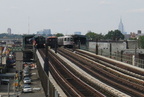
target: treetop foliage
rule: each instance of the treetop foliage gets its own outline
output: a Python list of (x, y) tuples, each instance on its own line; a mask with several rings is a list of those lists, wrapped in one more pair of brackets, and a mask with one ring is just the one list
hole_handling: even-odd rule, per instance
[(103, 39), (105, 37), (101, 34), (99, 34), (89, 31), (86, 35), (87, 39), (90, 40), (94, 41)]
[(57, 33), (56, 35), (57, 37), (64, 36), (62, 33)]
[(87, 39), (90, 40), (94, 41), (97, 40), (108, 40), (117, 41), (121, 39), (124, 39), (124, 35), (118, 30), (113, 30), (115, 31), (112, 30), (110, 31), (105, 35), (100, 34), (102, 33), (98, 34), (90, 31), (86, 34)]
[(140, 43), (140, 47), (143, 48), (144, 48), (144, 36), (140, 36), (138, 40)]
[(121, 39), (124, 39), (124, 35), (118, 30), (113, 30), (115, 31), (112, 30), (108, 32), (109, 33), (105, 35), (105, 39), (109, 39), (115, 41), (117, 41)]

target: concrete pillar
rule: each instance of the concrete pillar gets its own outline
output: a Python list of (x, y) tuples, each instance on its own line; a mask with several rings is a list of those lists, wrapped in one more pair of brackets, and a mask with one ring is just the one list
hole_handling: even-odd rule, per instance
[(135, 65), (135, 55), (133, 55), (132, 58), (132, 65), (136, 66)]

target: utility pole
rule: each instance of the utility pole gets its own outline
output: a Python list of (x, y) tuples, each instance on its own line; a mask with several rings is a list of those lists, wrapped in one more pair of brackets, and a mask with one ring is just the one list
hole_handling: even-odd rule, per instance
[(98, 39), (96, 39), (96, 55), (98, 55)]
[(10, 79), (8, 82), (8, 97), (10, 97), (9, 93), (10, 91)]
[(45, 52), (46, 50), (45, 54), (46, 53), (44, 67), (44, 71), (46, 72), (48, 80), (47, 78), (46, 81), (47, 83), (46, 84), (47, 86), (45, 95), (47, 96), (45, 97), (49, 97), (49, 64), (48, 51), (48, 43), (46, 39), (46, 47)]
[(112, 50), (112, 46), (110, 41), (110, 57), (111, 59)]
[(30, 32), (30, 28), (29, 19), (29, 15), (28, 17), (28, 35)]

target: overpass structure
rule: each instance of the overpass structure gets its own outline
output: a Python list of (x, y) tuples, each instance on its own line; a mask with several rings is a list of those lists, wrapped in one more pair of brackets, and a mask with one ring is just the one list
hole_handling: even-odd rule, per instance
[[(62, 48), (54, 49), (47, 47), (43, 49), (35, 49), (33, 45), (28, 43), (27, 45), (26, 43), (23, 52), (24, 53), (27, 51), (32, 53), (33, 59), (36, 64), (45, 95), (45, 97), (132, 97), (142, 97), (144, 94), (144, 85), (143, 87), (144, 79), (144, 69), (125, 63), (109, 58), (83, 50), (77, 49), (66, 49)], [(26, 54), (26, 56), (30, 55), (32, 54)], [(54, 50), (58, 50), (59, 51), (54, 51)], [(30, 36), (27, 37), (31, 38)]]
[[(34, 48), (32, 42), (26, 41), (33, 37), (33, 35), (28, 35), (23, 37), (23, 48), (19, 51), (24, 53), (23, 54), (23, 62), (35, 62), (39, 75), (41, 82), (45, 95), (45, 97), (132, 97), (142, 97), (144, 94), (144, 69), (129, 64), (114, 60), (115, 59), (104, 57), (104, 56), (89, 52), (89, 51), (78, 49), (66, 49), (62, 48), (54, 49), (47, 47), (42, 49), (38, 49)], [(7, 51), (6, 47), (1, 50), (1, 54), (2, 56), (6, 55)], [(53, 51), (56, 50), (58, 51)]]
[[(89, 52), (81, 50), (77, 50), (73, 52), (69, 51), (65, 49), (58, 48), (58, 53), (55, 53), (55, 51), (51, 49), (48, 49), (48, 54), (43, 50), (35, 50), (35, 58), (41, 80), (42, 85), (44, 89), (46, 97), (61, 97), (78, 96), (83, 97), (81, 96), (87, 97), (91, 96), (92, 97), (129, 97), (133, 96), (135, 97), (144, 95), (143, 94), (142, 90), (144, 88), (143, 84), (144, 82), (144, 69), (136, 67), (126, 63), (121, 62), (108, 58), (98, 55), (93, 54)], [(79, 81), (75, 82), (76, 79), (79, 79)], [(86, 64), (89, 64), (87, 68), (87, 66), (85, 67)], [(64, 80), (63, 77), (67, 77)], [(71, 73), (72, 77), (68, 75), (70, 75)], [(71, 57), (69, 56), (73, 56), (73, 58)], [(91, 57), (95, 57), (94, 59)], [(82, 84), (82, 86), (78, 85)], [(53, 69), (56, 68), (58, 69)], [(73, 77), (76, 76), (78, 77)], [(100, 96), (95, 96), (98, 95)]]

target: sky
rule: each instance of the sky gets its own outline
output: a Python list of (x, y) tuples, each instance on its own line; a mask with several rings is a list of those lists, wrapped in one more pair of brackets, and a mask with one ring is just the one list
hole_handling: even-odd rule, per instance
[(51, 29), (53, 35), (54, 34), (59, 33), (68, 34), (66, 35), (72, 34), (75, 32), (82, 32), (80, 33), (85, 34), (89, 31), (91, 31), (97, 33), (107, 34), (109, 30), (114, 30), (118, 29), (118, 27), (121, 17), (124, 27), (125, 31), (128, 33), (133, 32), (137, 32), (137, 30), (142, 30), (142, 34), (144, 31), (144, 0), (0, 0), (0, 33), (7, 33), (7, 28), (11, 28), (13, 34), (32, 34), (44, 29)]

